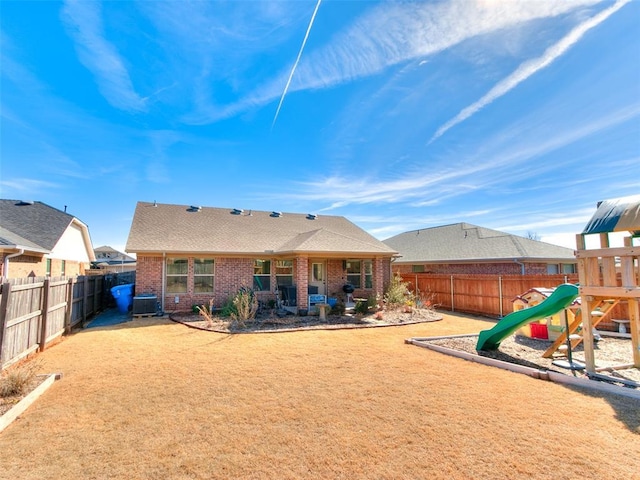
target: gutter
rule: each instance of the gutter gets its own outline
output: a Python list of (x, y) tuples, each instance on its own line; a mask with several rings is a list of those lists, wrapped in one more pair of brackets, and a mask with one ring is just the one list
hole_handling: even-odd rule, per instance
[(163, 259), (162, 266), (162, 276), (161, 283), (162, 281), (161, 292), (161, 309), (164, 313), (165, 307), (165, 294), (166, 264), (166, 252), (163, 252), (162, 255)]
[(5, 278), (9, 278), (9, 259), (12, 258), (17, 257), (23, 254), (24, 254), (24, 248), (19, 248), (19, 251), (15, 253), (10, 254), (4, 257), (3, 266), (3, 275)]

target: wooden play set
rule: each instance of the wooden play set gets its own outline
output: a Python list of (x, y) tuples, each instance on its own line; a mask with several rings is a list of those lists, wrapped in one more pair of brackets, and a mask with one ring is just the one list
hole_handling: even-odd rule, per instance
[[(633, 352), (633, 363), (609, 368), (617, 369), (640, 368), (640, 241), (640, 195), (635, 196), (601, 202), (596, 212), (581, 234), (576, 235), (579, 282), (579, 288), (581, 299), (581, 315), (576, 317), (569, 327), (569, 331), (562, 334), (544, 355), (549, 356), (553, 354), (551, 350), (566, 341), (566, 334), (573, 335), (582, 322), (582, 335), (575, 339), (576, 345), (583, 340), (586, 371), (592, 376), (597, 375), (593, 329), (605, 318), (609, 315), (615, 305), (626, 301), (628, 310), (628, 326), (623, 327), (630, 332)], [(610, 247), (610, 241), (612, 232), (627, 232), (623, 239), (624, 247)], [(598, 235), (601, 248), (587, 249), (586, 238), (590, 235)]]
[[(620, 370), (640, 367), (640, 246), (636, 244), (640, 238), (640, 195), (630, 197), (600, 202), (597, 211), (582, 233), (576, 236), (579, 280), (579, 296), (568, 307), (540, 320), (521, 326), (517, 333), (532, 338), (549, 340), (553, 343), (542, 355), (546, 358), (555, 358), (568, 354), (584, 341), (585, 369), (591, 377), (601, 376), (598, 372), (604, 370)], [(618, 324), (620, 334), (630, 332), (634, 363), (600, 368), (596, 366), (594, 330), (605, 321)], [(542, 288), (532, 288), (513, 300), (514, 312), (539, 305), (550, 297), (556, 289)], [(610, 240), (613, 232), (627, 232), (629, 236), (623, 236), (623, 247), (611, 247)], [(624, 306), (629, 319), (612, 319), (611, 315), (619, 304)], [(599, 248), (588, 249), (586, 239), (590, 235), (598, 235)], [(583, 368), (582, 365), (571, 363), (567, 368)]]

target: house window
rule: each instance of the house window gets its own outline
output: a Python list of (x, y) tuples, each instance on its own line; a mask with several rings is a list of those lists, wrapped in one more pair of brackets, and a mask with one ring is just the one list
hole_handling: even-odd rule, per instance
[(51, 276), (51, 260), (52, 259), (48, 258), (46, 260), (46, 273), (45, 271), (46, 276)]
[(425, 270), (424, 265), (412, 265), (412, 273), (424, 273)]
[(61, 260), (61, 276), (63, 276), (64, 277), (66, 273), (66, 262), (65, 260)]
[(270, 283), (271, 263), (270, 260), (254, 259), (254, 265), (253, 288), (256, 291), (271, 291)]
[(293, 260), (276, 260), (276, 279), (278, 287), (287, 286), (293, 285)]
[(188, 258), (168, 258), (166, 268), (166, 288), (168, 293), (187, 293), (188, 262)]
[(547, 264), (547, 274), (558, 274), (559, 272), (558, 264)]
[(356, 288), (361, 288), (361, 260), (348, 260), (346, 265), (347, 277), (347, 282), (352, 285)]
[(563, 274), (575, 274), (576, 272), (576, 265), (574, 264), (561, 264)]
[(210, 293), (214, 291), (214, 259), (210, 258), (194, 258), (194, 293)]
[(373, 288), (373, 262), (370, 260), (366, 260), (362, 263), (364, 263), (364, 274), (365, 288), (369, 289)]

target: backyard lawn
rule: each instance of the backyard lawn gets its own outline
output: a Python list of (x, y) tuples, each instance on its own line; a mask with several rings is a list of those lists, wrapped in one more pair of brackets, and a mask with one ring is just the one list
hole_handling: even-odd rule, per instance
[(446, 315), (443, 321), (397, 327), (267, 334), (228, 335), (197, 330), (161, 318), (141, 319), (110, 327), (88, 329), (72, 335), (40, 356), (45, 371), (65, 374), (25, 414), (0, 434), (0, 479), (296, 479), (412, 479), (581, 478), (585, 479), (638, 478), (640, 467), (640, 401), (571, 388), (455, 358), (403, 343), (405, 338), (477, 332), (492, 325), (470, 317)]

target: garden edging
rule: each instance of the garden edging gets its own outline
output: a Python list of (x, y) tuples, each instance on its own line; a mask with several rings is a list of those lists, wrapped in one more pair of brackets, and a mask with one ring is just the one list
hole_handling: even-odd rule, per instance
[(17, 418), (49, 388), (54, 382), (62, 377), (62, 373), (53, 373), (47, 375), (47, 378), (42, 382), (32, 391), (1, 416), (0, 417), (0, 433), (6, 428)]
[(539, 369), (511, 363), (499, 360), (452, 349), (440, 345), (430, 344), (428, 340), (435, 340), (445, 338), (475, 336), (467, 333), (467, 335), (462, 335), (431, 337), (417, 337), (406, 339), (404, 343), (414, 345), (481, 364), (497, 367), (517, 373), (525, 374), (535, 378), (573, 386), (587, 388), (604, 392), (635, 398), (640, 400), (640, 392), (633, 390), (587, 379), (577, 378), (567, 375), (549, 370)]

